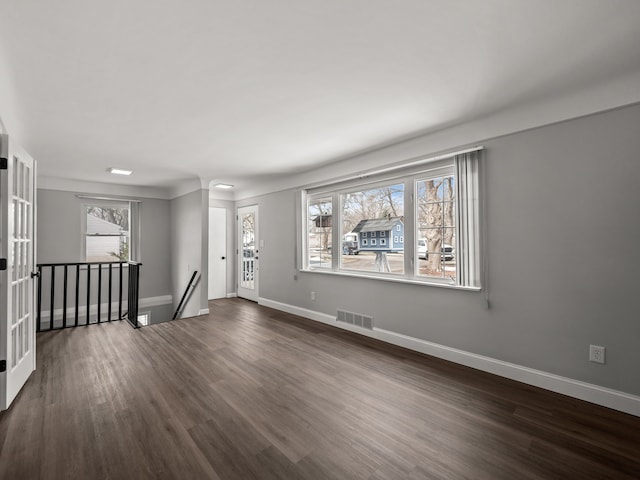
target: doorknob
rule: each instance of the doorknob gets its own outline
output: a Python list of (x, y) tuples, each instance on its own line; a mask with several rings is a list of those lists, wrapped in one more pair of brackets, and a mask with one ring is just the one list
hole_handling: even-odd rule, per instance
[(31, 272), (31, 278), (35, 278), (36, 277), (40, 278), (40, 272), (38, 271), (36, 272)]
[(227, 258), (224, 256), (222, 256), (221, 259), (224, 260)]

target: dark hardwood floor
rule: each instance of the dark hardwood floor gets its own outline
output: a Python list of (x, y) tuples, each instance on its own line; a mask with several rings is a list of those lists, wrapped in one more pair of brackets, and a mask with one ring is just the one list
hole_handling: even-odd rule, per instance
[(38, 368), (12, 406), (0, 415), (0, 478), (8, 480), (39, 479), (373, 479), (640, 479), (640, 418), (631, 416), (415, 353), (237, 299), (210, 302), (211, 315), (160, 324), (135, 330), (124, 322), (43, 333), (38, 336)]

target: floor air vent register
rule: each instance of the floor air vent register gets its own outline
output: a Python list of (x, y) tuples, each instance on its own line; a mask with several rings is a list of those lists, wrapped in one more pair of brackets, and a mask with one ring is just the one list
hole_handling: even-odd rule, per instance
[(337, 310), (337, 315), (336, 320), (339, 322), (345, 323), (357, 326), (366, 329), (373, 330), (373, 317), (365, 315), (346, 311), (342, 310)]

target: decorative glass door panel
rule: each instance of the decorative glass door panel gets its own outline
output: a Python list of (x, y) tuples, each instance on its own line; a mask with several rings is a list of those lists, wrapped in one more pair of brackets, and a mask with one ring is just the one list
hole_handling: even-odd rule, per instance
[(258, 301), (258, 276), (259, 264), (258, 235), (258, 207), (256, 206), (238, 208), (238, 296), (249, 299), (254, 301)]
[(34, 270), (34, 235), (35, 181), (34, 161), (23, 151), (13, 144), (5, 134), (0, 137), (2, 158), (6, 159), (6, 170), (2, 171), (0, 209), (1, 217), (0, 256), (6, 260), (6, 270), (0, 272), (0, 295), (4, 320), (0, 318), (0, 359), (6, 360), (6, 373), (0, 379), (0, 409), (7, 409), (35, 367), (35, 356), (34, 281), (30, 273)]

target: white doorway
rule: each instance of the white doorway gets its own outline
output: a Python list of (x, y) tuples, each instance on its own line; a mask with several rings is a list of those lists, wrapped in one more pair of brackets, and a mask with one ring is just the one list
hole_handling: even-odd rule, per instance
[(0, 135), (0, 217), (0, 411), (8, 408), (35, 368), (35, 297), (34, 292), (35, 238), (35, 162), (6, 135)]
[(259, 296), (258, 292), (259, 280), (259, 240), (258, 205), (239, 208), (237, 212), (238, 244), (237, 250), (238, 256), (238, 277), (237, 296), (257, 302)]
[(227, 231), (226, 226), (227, 216), (225, 208), (215, 207), (209, 207), (209, 253), (208, 276), (208, 300), (225, 298), (227, 293), (227, 263), (226, 240)]

